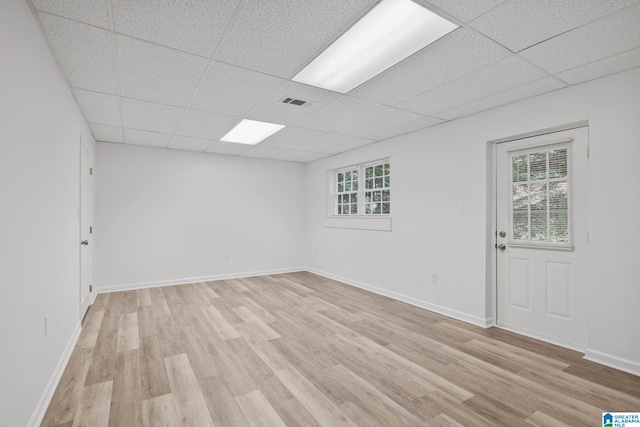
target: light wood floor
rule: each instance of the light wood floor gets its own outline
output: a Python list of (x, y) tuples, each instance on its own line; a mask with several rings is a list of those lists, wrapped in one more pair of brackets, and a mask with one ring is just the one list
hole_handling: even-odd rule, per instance
[(485, 330), (308, 273), (299, 273), (165, 287), (99, 295), (84, 320), (82, 333), (44, 419), (43, 426), (299, 426), (554, 426), (559, 425), (598, 426), (602, 411), (640, 411), (640, 378), (582, 360), (581, 354), (493, 328)]

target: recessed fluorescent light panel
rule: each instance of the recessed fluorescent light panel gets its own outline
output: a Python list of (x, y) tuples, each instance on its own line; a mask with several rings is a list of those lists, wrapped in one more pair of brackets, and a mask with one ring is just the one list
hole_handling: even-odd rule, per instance
[(284, 125), (252, 120), (244, 119), (224, 136), (220, 141), (254, 145), (260, 142), (285, 127)]
[(383, 0), (360, 20), (295, 76), (292, 80), (342, 93), (346, 93), (368, 80), (459, 27), (410, 0)]

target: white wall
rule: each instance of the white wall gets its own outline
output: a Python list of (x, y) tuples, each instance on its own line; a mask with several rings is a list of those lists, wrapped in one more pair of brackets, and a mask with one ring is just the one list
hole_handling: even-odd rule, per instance
[[(591, 155), (589, 174), (590, 270), (588, 283), (581, 283), (589, 292), (589, 328), (587, 356), (640, 374), (640, 220), (640, 174), (637, 169), (640, 151), (640, 68), (508, 105), (312, 163), (307, 167), (307, 264), (313, 269), (472, 321), (480, 324), (491, 321), (493, 295), (487, 279), (490, 274), (491, 243), (486, 241), (491, 220), (489, 179), (493, 171), (487, 155), (487, 141), (586, 120), (589, 124)], [(392, 232), (381, 232), (325, 228), (322, 221), (326, 213), (327, 170), (387, 156), (392, 157)], [(430, 272), (438, 272), (438, 283), (430, 283)], [(458, 202), (464, 202), (464, 213), (455, 213)]]
[[(3, 0), (0, 16), (0, 336), (0, 426), (25, 426), (38, 408), (38, 403), (53, 378), (79, 323), (79, 141), (81, 134), (91, 146), (93, 141), (89, 130), (53, 58), (35, 19), (24, 0)], [(44, 335), (44, 317), (48, 313), (50, 322), (48, 337)]]
[[(289, 162), (273, 161), (154, 148), (99, 143), (97, 153), (96, 195), (97, 199), (96, 228), (97, 235), (95, 285), (102, 290), (123, 287), (193, 281), (194, 279), (241, 275), (304, 267), (305, 216), (304, 211), (304, 165)], [(223, 260), (228, 253), (229, 261)]]
[[(640, 372), (640, 220), (640, 175), (637, 164), (640, 157), (640, 69), (631, 71), (499, 108), (307, 165), (287, 163), (109, 144), (99, 144), (96, 191), (97, 235), (95, 284), (104, 288), (294, 268), (307, 264), (312, 267), (482, 324), (491, 314), (488, 280), (490, 252), (487, 243), (488, 206), (487, 183), (490, 170), (485, 141), (588, 119), (590, 126), (590, 281), (584, 284), (590, 294), (588, 355), (604, 362)], [(79, 136), (93, 146), (92, 138), (25, 0), (4, 0), (0, 17), (0, 148), (0, 360), (0, 426), (21, 426), (36, 418), (79, 324)], [(324, 228), (327, 169), (391, 155), (393, 170), (393, 229), (391, 233)], [(49, 335), (44, 337), (44, 315), (50, 319)], [(431, 271), (438, 272), (438, 284), (428, 282)], [(458, 202), (464, 202), (465, 213), (454, 213)]]

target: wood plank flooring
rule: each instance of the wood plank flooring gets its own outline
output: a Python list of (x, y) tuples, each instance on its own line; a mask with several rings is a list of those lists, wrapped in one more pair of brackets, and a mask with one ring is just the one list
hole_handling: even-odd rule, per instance
[(497, 329), (483, 329), (308, 273), (289, 274), (183, 285), (98, 295), (83, 323), (83, 330), (42, 423), (45, 427), (228, 426), (529, 426), (599, 425), (602, 411), (640, 411), (640, 378), (583, 360), (582, 354)]

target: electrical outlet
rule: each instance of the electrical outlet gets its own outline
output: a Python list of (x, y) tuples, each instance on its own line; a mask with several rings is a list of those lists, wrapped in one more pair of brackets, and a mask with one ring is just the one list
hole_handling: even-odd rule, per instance
[(229, 254), (225, 254), (224, 257), (224, 261), (226, 262), (230, 261), (230, 256)]
[(48, 332), (49, 322), (49, 316), (48, 314), (44, 316), (44, 336), (47, 336)]
[(431, 281), (433, 282), (437, 282), (437, 274), (436, 272), (432, 272), (431, 275)]

